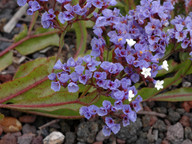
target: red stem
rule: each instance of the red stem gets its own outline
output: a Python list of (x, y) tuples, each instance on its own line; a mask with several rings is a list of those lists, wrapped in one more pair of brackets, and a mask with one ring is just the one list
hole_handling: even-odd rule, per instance
[(183, 96), (184, 97), (191, 96), (192, 94), (178, 94), (180, 95), (175, 95), (165, 96), (153, 98), (151, 98), (145, 101), (152, 101), (164, 99), (167, 98), (165, 99), (170, 98), (180, 97)]
[[(76, 100), (74, 101), (62, 102), (58, 103), (48, 104), (36, 104), (28, 105), (14, 104), (9, 104), (8, 107), (17, 108), (38, 108), (49, 107), (58, 106), (70, 104), (74, 104), (77, 103), (83, 105), (88, 105), (88, 104), (78, 101), (80, 100)], [(3, 106), (7, 104), (0, 104), (0, 107), (5, 107)]]

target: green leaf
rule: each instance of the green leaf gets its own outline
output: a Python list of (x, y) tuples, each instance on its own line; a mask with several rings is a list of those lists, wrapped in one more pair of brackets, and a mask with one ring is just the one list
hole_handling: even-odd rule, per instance
[(192, 101), (192, 88), (179, 88), (181, 89), (176, 89), (162, 94), (158, 95), (151, 99), (151, 100), (162, 101), (170, 101), (174, 102), (179, 101)]
[(28, 75), (32, 70), (42, 64), (46, 64), (45, 63), (47, 60), (47, 58), (38, 58), (32, 61), (26, 62), (28, 63), (23, 64), (20, 66), (15, 74), (13, 79), (14, 79)]
[(83, 21), (79, 21), (75, 23), (74, 22), (73, 27), (74, 28), (76, 35), (76, 46), (77, 50), (75, 58), (76, 57), (77, 59), (77, 56), (83, 56), (85, 52), (86, 48), (87, 38), (87, 34), (86, 23)]
[(13, 53), (11, 51), (7, 53), (1, 57), (0, 58), (0, 71), (4, 70), (5, 68), (11, 64), (12, 64), (13, 57)]
[[(20, 110), (25, 112), (48, 116), (60, 118), (82, 118), (79, 115), (79, 108), (91, 101), (92, 96), (91, 93), (86, 96), (86, 101), (83, 97), (81, 102), (79, 98), (79, 92), (73, 93), (69, 93), (67, 89), (62, 87), (60, 91), (56, 92), (51, 89), (51, 81), (47, 77), (52, 71), (53, 66), (55, 62), (56, 57), (52, 57), (47, 59), (43, 58), (38, 59), (24, 64), (19, 68), (14, 78), (14, 80), (0, 85), (0, 93), (3, 93), (3, 95), (0, 95), (0, 108), (7, 108)], [(87, 97), (88, 95), (91, 97)]]
[[(51, 45), (55, 46), (59, 46), (59, 36), (56, 34), (49, 34), (51, 35), (42, 36), (33, 38), (28, 40), (24, 42), (18, 46), (17, 45), (16, 50), (20, 52), (23, 55), (27, 55), (35, 52), (45, 48)], [(43, 29), (38, 29), (36, 32), (36, 34), (42, 32), (40, 31), (46, 32), (50, 31), (50, 29), (46, 30), (45, 29), (41, 30)]]
[(14, 36), (14, 41), (17, 42), (22, 39), (26, 37), (28, 32), (28, 30), (27, 25), (24, 24), (23, 26), (24, 28), (19, 34)]
[(189, 59), (189, 53), (187, 52), (180, 52), (179, 55), (181, 61), (184, 62), (188, 59)]

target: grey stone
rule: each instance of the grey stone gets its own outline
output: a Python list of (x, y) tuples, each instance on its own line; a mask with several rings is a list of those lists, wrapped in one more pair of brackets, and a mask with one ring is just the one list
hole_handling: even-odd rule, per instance
[(131, 124), (125, 127), (122, 127), (116, 136), (118, 139), (127, 140), (131, 138), (136, 135), (137, 135), (137, 134), (140, 130), (142, 126), (142, 123), (140, 118), (136, 118), (138, 119), (133, 123), (134, 122), (129, 123)]
[(96, 141), (100, 142), (101, 140), (101, 142), (108, 138), (109, 138), (109, 136), (105, 137), (107, 136), (104, 136), (102, 131), (103, 130), (99, 131), (96, 137)]
[(173, 123), (178, 121), (181, 117), (179, 113), (174, 111), (171, 109), (169, 109), (168, 118), (172, 123), (173, 121)]
[(132, 137), (126, 141), (126, 144), (130, 144), (135, 143), (137, 139), (137, 135), (136, 135)]
[(167, 127), (163, 121), (158, 119), (154, 125), (153, 126), (153, 127), (161, 132), (165, 132), (167, 129)]
[(182, 87), (190, 87), (191, 86), (191, 82), (186, 81), (182, 83)]
[(25, 134), (23, 135), (18, 137), (17, 143), (20, 144), (31, 144), (31, 142), (33, 138), (34, 136), (35, 138), (35, 134)]
[(183, 115), (185, 112), (186, 111), (182, 108), (177, 108), (176, 111), (177, 112), (181, 115)]
[(60, 132), (55, 132), (57, 131), (53, 132), (43, 139), (43, 144), (62, 144), (65, 138), (65, 136)]
[(65, 144), (74, 144), (75, 142), (76, 136), (74, 132), (68, 132), (64, 135), (66, 136), (65, 139)]
[(146, 139), (147, 137), (147, 132), (140, 131), (139, 133), (139, 137)]
[(22, 130), (23, 134), (30, 133), (36, 134), (36, 130), (35, 126), (29, 125), (30, 124), (25, 124), (22, 128)]
[(137, 140), (136, 143), (137, 144), (146, 144), (150, 143), (146, 140), (148, 139), (145, 139), (141, 138)]
[(77, 136), (77, 140), (81, 142), (93, 143), (95, 139), (95, 137), (98, 131), (98, 124), (96, 122), (92, 122), (88, 121), (90, 122), (86, 122), (80, 123), (79, 127), (78, 125)]
[(33, 139), (31, 143), (32, 144), (42, 144), (43, 142), (43, 137), (40, 135), (39, 135), (34, 138)]
[(65, 134), (65, 133), (70, 131), (70, 126), (63, 120), (61, 120), (60, 123), (61, 128), (61, 132)]
[(40, 54), (39, 52), (35, 53), (31, 56), (35, 59), (41, 57), (45, 57), (45, 55), (44, 54)]
[(188, 139), (187, 139), (183, 141), (182, 144), (192, 144), (192, 141)]
[(154, 111), (158, 111), (157, 112), (166, 114), (167, 112), (167, 108), (163, 107), (158, 107), (154, 109), (156, 110)]
[(162, 139), (158, 138), (160, 139), (156, 139), (158, 140), (154, 143), (157, 144), (161, 144), (162, 143)]
[(150, 116), (146, 115), (142, 117), (142, 123), (143, 127), (147, 127), (150, 126), (150, 120), (151, 122)]
[(11, 43), (7, 42), (3, 42), (5, 41), (1, 42), (0, 43), (0, 51), (2, 51), (11, 45)]
[(192, 140), (192, 128), (190, 127), (185, 127), (184, 132), (185, 138), (188, 139)]
[(166, 134), (166, 137), (169, 141), (174, 142), (178, 142), (183, 140), (184, 136), (184, 130), (181, 124), (179, 122), (174, 125), (169, 126)]

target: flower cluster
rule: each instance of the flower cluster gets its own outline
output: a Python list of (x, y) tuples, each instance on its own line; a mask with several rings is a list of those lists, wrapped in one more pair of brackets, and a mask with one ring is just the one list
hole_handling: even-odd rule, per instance
[[(192, 13), (191, 11), (187, 17), (183, 17), (179, 15), (180, 16), (174, 17), (176, 18), (172, 20), (171, 23), (174, 27), (173, 29), (169, 29), (168, 32), (171, 38), (176, 40), (178, 42), (176, 43), (181, 43), (181, 47), (184, 49), (189, 49), (191, 51), (191, 50), (192, 44)], [(192, 52), (191, 52), (190, 53), (191, 57), (192, 56)]]
[(76, 5), (71, 5), (71, 0), (57, 0), (53, 2), (56, 3), (56, 2), (61, 5), (62, 9), (62, 11), (57, 11), (53, 10), (56, 8), (52, 8), (48, 9), (46, 4), (50, 2), (47, 0), (17, 0), (17, 2), (19, 6), (24, 6), (27, 2), (29, 5), (29, 9), (27, 10), (27, 14), (30, 15), (39, 10), (47, 10), (42, 14), (41, 23), (44, 29), (45, 28), (60, 28), (60, 24), (59, 23), (63, 24), (66, 22), (70, 22), (79, 16), (83, 18), (81, 19), (85, 18), (93, 11), (97, 8), (100, 9), (104, 9), (109, 6), (113, 6), (117, 4), (116, 0), (90, 0), (84, 1), (80, 0)]
[[(112, 99), (112, 101), (104, 100), (101, 107), (96, 106), (96, 105), (84, 106), (80, 108), (80, 114), (89, 119), (97, 115), (103, 117), (106, 125), (103, 128), (104, 135), (109, 136), (112, 131), (115, 135), (120, 129), (121, 125), (125, 126), (129, 125), (130, 121), (135, 122), (137, 117), (136, 113), (141, 109), (140, 102), (142, 101), (142, 97), (138, 95), (134, 84), (143, 81), (147, 86), (147, 83), (153, 83), (155, 88), (158, 90), (163, 89), (164, 80), (155, 80), (158, 71), (162, 69), (169, 70), (167, 61), (165, 60), (161, 65), (159, 61), (164, 55), (167, 45), (172, 41), (176, 41), (177, 43), (181, 43), (181, 48), (186, 49), (192, 46), (191, 35), (192, 37), (192, 13), (190, 13), (188, 17), (185, 18), (178, 16), (170, 22), (173, 6), (170, 1), (166, 1), (161, 4), (159, 0), (141, 0), (140, 3), (135, 10), (130, 10), (128, 14), (124, 16), (122, 16), (119, 9), (107, 9), (108, 6), (117, 4), (115, 0), (80, 0), (78, 4), (74, 5), (71, 5), (71, 0), (56, 0), (62, 7), (60, 12), (56, 11), (52, 8), (46, 11), (42, 15), (42, 24), (44, 28), (57, 27), (58, 23), (63, 25), (65, 22), (72, 23), (76, 20), (81, 18), (85, 20), (89, 14), (93, 12), (92, 20), (95, 20), (93, 31), (95, 35), (92, 40), (91, 43), (92, 50), (90, 54), (83, 57), (79, 57), (76, 61), (72, 58), (69, 58), (67, 62), (63, 64), (59, 59), (54, 66), (54, 69), (59, 70), (58, 74), (52, 73), (48, 76), (51, 81), (52, 79), (51, 88), (55, 91), (59, 91), (61, 87), (68, 88), (68, 91), (74, 93), (79, 91), (81, 85), (88, 85), (96, 89), (98, 93)], [(23, 0), (18, 0), (18, 4), (21, 6), (28, 2), (29, 5), (28, 14), (32, 14), (36, 11), (42, 9), (42, 3), (47, 3), (49, 0), (35, 0), (31, 1)], [(174, 29), (165, 30), (170, 24), (174, 25)], [(112, 51), (112, 58), (106, 57), (103, 55), (108, 54)], [(99, 9), (97, 13), (92, 11)]]

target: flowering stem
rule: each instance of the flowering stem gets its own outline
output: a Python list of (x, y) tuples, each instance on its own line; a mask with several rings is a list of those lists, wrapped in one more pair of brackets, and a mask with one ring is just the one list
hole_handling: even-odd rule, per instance
[(79, 98), (80, 99), (84, 97), (85, 97), (85, 96), (92, 86), (90, 86), (92, 85), (88, 86), (88, 88), (83, 92)]
[(39, 12), (37, 11), (33, 14), (32, 19), (33, 20), (31, 20), (28, 32), (28, 35), (30, 35), (33, 28), (36, 22)]

